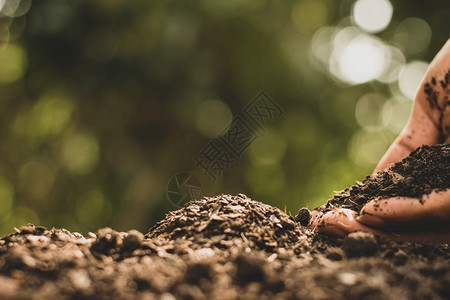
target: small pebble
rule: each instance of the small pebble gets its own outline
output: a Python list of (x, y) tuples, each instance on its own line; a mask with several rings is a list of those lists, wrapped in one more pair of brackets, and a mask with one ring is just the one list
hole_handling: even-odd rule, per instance
[(128, 234), (123, 240), (123, 245), (126, 249), (131, 250), (133, 250), (139, 248), (144, 238), (143, 234), (140, 232), (136, 230), (130, 230), (129, 232), (128, 230)]
[(236, 279), (239, 284), (244, 285), (250, 282), (255, 282), (253, 281), (260, 282), (265, 280), (266, 274), (264, 269), (264, 265), (267, 261), (263, 258), (249, 254), (242, 253), (235, 259), (236, 271)]
[(375, 237), (372, 233), (360, 232), (349, 233), (351, 234), (344, 238), (343, 245), (343, 249), (348, 257), (354, 257), (371, 256), (375, 255), (378, 251), (378, 245)]
[(300, 223), (303, 226), (308, 226), (311, 219), (311, 212), (305, 207), (304, 207), (300, 209), (298, 213), (295, 217), (295, 221)]
[(393, 260), (396, 265), (403, 265), (407, 262), (408, 258), (408, 256), (406, 252), (400, 249), (399, 251), (394, 254)]
[(325, 253), (326, 258), (327, 258), (333, 261), (340, 261), (344, 259), (345, 257), (345, 251), (338, 247), (329, 247)]
[(114, 248), (118, 245), (122, 244), (122, 240), (119, 235), (118, 232), (108, 227), (106, 227), (98, 230), (96, 233), (97, 238), (93, 243), (91, 247), (92, 250), (105, 254), (109, 253), (110, 252), (114, 252)]

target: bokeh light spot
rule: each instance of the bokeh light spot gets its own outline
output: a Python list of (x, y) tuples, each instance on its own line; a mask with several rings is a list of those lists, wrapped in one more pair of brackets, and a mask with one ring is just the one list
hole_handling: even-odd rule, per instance
[(359, 125), (365, 129), (369, 131), (374, 130), (381, 128), (383, 124), (381, 115), (385, 101), (385, 97), (383, 95), (374, 93), (370, 93), (365, 95), (360, 99), (358, 101), (355, 108), (355, 117)]
[(1, 14), (2, 14), (9, 17), (13, 17), (15, 12), (18, 8), (20, 4), (21, 0), (8, 0), (6, 1), (2, 1), (3, 3), (0, 2), (0, 10)]
[(2, 0), (4, 1), (0, 1), (0, 12), (4, 15), (13, 18), (22, 16), (27, 13), (30, 8), (32, 0)]
[(407, 98), (413, 100), (423, 78), (428, 68), (428, 63), (421, 61), (413, 61), (402, 68), (399, 74), (399, 78), (398, 82), (400, 90)]
[(19, 227), (31, 223), (35, 225), (40, 225), (40, 219), (36, 212), (32, 209), (25, 205), (21, 205), (12, 209), (8, 214), (3, 221), (3, 232), (12, 232), (14, 227)]
[(112, 208), (110, 203), (105, 197), (101, 190), (97, 189), (89, 191), (81, 196), (76, 205), (75, 214), (78, 220), (92, 229), (95, 229), (102, 226), (105, 226), (109, 220), (112, 212)]
[(391, 3), (387, 0), (357, 0), (353, 7), (353, 20), (359, 27), (368, 32), (373, 33), (379, 32), (385, 29), (389, 24), (391, 20), (393, 12), (393, 8)]
[(330, 41), (336, 33), (336, 28), (332, 27), (324, 27), (316, 31), (313, 36), (311, 42), (311, 48), (313, 56), (321, 62), (323, 63), (327, 63), (332, 51), (332, 46), (331, 48)]
[(252, 160), (257, 164), (271, 164), (278, 163), (283, 157), (286, 151), (286, 140), (280, 131), (279, 132), (272, 130), (268, 130), (257, 135), (260, 137), (254, 141), (251, 145), (250, 150)]
[(354, 134), (349, 145), (349, 149), (351, 158), (359, 165), (363, 167), (369, 167), (373, 168), (381, 158), (389, 146), (392, 141), (392, 139), (387, 135), (385, 131), (367, 131), (362, 129)]
[(316, 118), (311, 115), (304, 112), (300, 112), (287, 112), (283, 118), (282, 129), (288, 140), (289, 147), (295, 148), (297, 152), (299, 151), (304, 152), (313, 151), (320, 140), (320, 134), (319, 130), (320, 126)]
[[(184, 56), (186, 57), (190, 54), (194, 47), (198, 37), (198, 28), (197, 19), (182, 15), (177, 15), (179, 16), (174, 16), (168, 20), (166, 25), (162, 33), (162, 38), (164, 46), (168, 56), (175, 58), (175, 57), (179, 58)], [(137, 45), (142, 42), (140, 40), (136, 40)]]
[(426, 49), (430, 43), (431, 39), (432, 32), (430, 27), (427, 22), (422, 19), (418, 18), (407, 18), (396, 27), (394, 38), (395, 42), (396, 42), (405, 54), (415, 54), (420, 52)]
[(98, 162), (99, 158), (99, 146), (97, 141), (95, 137), (89, 134), (79, 133), (75, 133), (65, 138), (62, 144), (61, 154), (62, 162), (69, 172), (75, 175), (83, 175), (88, 173), (92, 171), (96, 166)]
[(386, 102), (383, 108), (382, 114), (382, 118), (384, 126), (388, 129), (395, 134), (399, 134), (408, 121), (411, 112), (412, 104), (410, 100), (403, 97), (395, 97)]
[(283, 187), (285, 183), (285, 174), (283, 168), (278, 164), (272, 164), (270, 165), (260, 165), (251, 167), (247, 172), (247, 181), (252, 189), (258, 194), (267, 195), (272, 195), (280, 192)]
[(11, 83), (16, 81), (22, 77), (26, 69), (27, 60), (25, 54), (23, 50), (19, 45), (9, 44), (3, 48), (0, 48), (0, 83)]
[(54, 169), (48, 165), (44, 163), (39, 161), (34, 160), (25, 163), (19, 170), (18, 175), (18, 191), (22, 193), (33, 200), (38, 200), (43, 199), (48, 196), (53, 186), (56, 174)]
[(10, 40), (11, 36), (10, 26), (10, 22), (6, 22), (3, 20), (1, 20), (0, 25), (0, 54), (2, 48), (6, 47), (6, 46)]
[(196, 125), (199, 131), (208, 138), (212, 138), (216, 137), (230, 125), (232, 118), (232, 114), (230, 110), (227, 105), (223, 102), (215, 99), (210, 99), (212, 100), (207, 100), (200, 104), (196, 111), (195, 119)]
[(250, 1), (240, 0), (230, 0), (226, 1), (220, 0), (203, 0), (202, 3), (204, 5), (205, 9), (216, 14), (224, 15), (225, 14), (232, 14), (232, 13), (245, 11), (247, 10), (252, 11), (266, 4), (266, 0), (254, 0)]
[(363, 34), (358, 34), (347, 44), (335, 49), (330, 59), (330, 71), (342, 81), (352, 84), (358, 84), (370, 81), (376, 78), (382, 73), (385, 62), (386, 50), (384, 44), (376, 38)]
[(28, 119), (28, 126), (27, 130), (28, 134), (31, 138), (36, 138), (36, 137), (44, 139), (54, 137), (61, 133), (63, 129), (65, 129), (70, 120), (74, 105), (73, 101), (65, 95), (61, 93), (49, 92), (42, 96), (32, 110)]
[(14, 198), (14, 189), (11, 183), (5, 178), (1, 176), (0, 177), (0, 217), (4, 217), (8, 212), (11, 208)]
[(292, 16), (294, 22), (299, 30), (304, 33), (310, 33), (319, 28), (326, 25), (328, 16), (328, 10), (327, 6), (324, 1), (318, 0), (301, 0), (293, 7)]
[(385, 62), (384, 71), (378, 76), (377, 80), (383, 83), (392, 83), (399, 79), (398, 78), (400, 72), (405, 63), (405, 57), (403, 53), (397, 48), (392, 46), (386, 46), (387, 51), (386, 53), (388, 57)]

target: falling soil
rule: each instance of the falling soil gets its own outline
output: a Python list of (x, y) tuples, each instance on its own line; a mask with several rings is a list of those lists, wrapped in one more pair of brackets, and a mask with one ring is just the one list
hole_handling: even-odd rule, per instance
[[(237, 196), (223, 195), (189, 202), (181, 209), (171, 212), (144, 235), (138, 231), (118, 232), (106, 227), (86, 236), (61, 229), (47, 229), (29, 224), (0, 239), (0, 299), (269, 299), (450, 299), (450, 250), (448, 245), (437, 245), (388, 241), (368, 233), (352, 233), (343, 239), (327, 237), (300, 225), (309, 221), (309, 212), (303, 208), (295, 218), (274, 207), (258, 202), (241, 194)], [(422, 147), (398, 164), (336, 195), (324, 208), (347, 207), (356, 210), (370, 198), (398, 195), (416, 197), (436, 189), (449, 188), (449, 145), (439, 145), (432, 147)]]

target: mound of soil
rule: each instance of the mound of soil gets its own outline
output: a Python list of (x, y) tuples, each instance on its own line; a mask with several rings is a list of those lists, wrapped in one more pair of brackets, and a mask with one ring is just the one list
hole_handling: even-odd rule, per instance
[[(61, 229), (47, 229), (29, 224), (0, 239), (0, 299), (210, 299), (450, 299), (450, 250), (448, 245), (437, 245), (388, 241), (368, 233), (353, 233), (342, 239), (326, 237), (301, 225), (310, 217), (305, 209), (295, 218), (274, 207), (252, 200), (241, 194), (237, 196), (223, 195), (189, 202), (182, 209), (171, 212), (144, 235), (138, 231), (118, 232), (108, 228), (101, 229), (87, 237)], [(449, 147), (443, 144), (433, 147), (422, 147), (400, 163), (336, 195), (323, 209), (331, 209), (338, 206), (357, 210), (365, 201), (382, 196), (418, 196), (449, 186)]]
[(147, 238), (162, 239), (166, 242), (180, 240), (187, 241), (192, 249), (196, 249), (214, 246), (220, 249), (228, 248), (237, 242), (243, 241), (246, 247), (250, 249), (272, 251), (280, 247), (295, 250), (298, 254), (304, 246), (306, 238), (305, 230), (295, 224), (294, 218), (287, 215), (279, 209), (250, 199), (241, 194), (237, 196), (220, 196), (212, 198), (205, 198), (199, 201), (192, 202), (180, 210), (170, 212), (165, 219), (157, 223), (154, 227), (150, 228)]
[(102, 299), (107, 298), (130, 299), (392, 299), (405, 298), (448, 299), (450, 295), (450, 248), (446, 245), (433, 245), (390, 242), (366, 233), (354, 233), (342, 240), (325, 237), (305, 228), (280, 210), (242, 196), (223, 195), (188, 203), (184, 208), (168, 214), (166, 218), (154, 226), (146, 236), (134, 230), (126, 233), (103, 228), (87, 237), (61, 229), (47, 229), (29, 224), (0, 240), (0, 299)]
[(368, 176), (362, 181), (342, 191), (335, 194), (325, 205), (318, 208), (322, 212), (333, 210), (339, 207), (346, 208), (359, 212), (364, 205), (369, 201), (376, 199), (400, 196), (416, 198), (420, 201), (425, 201), (422, 197), (434, 191), (440, 191), (450, 188), (450, 144), (440, 144), (432, 146), (421, 146), (404, 159), (385, 170), (380, 171), (372, 176)]

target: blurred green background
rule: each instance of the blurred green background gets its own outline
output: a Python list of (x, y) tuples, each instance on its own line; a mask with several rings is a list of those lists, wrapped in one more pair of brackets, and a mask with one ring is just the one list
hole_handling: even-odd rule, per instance
[(450, 35), (450, 1), (409, 1), (367, 0), (351, 1), (317, 0), (278, 1), (260, 0), (133, 1), (117, 0), (62, 1), (0, 0), (0, 234), (6, 234), (29, 222), (50, 227), (62, 227), (85, 234), (103, 226), (110, 226), (118, 230), (138, 229), (144, 231), (175, 207), (166, 198), (166, 185), (175, 173), (194, 169), (193, 156), (231, 122), (260, 90), (265, 90), (286, 112), (280, 119), (271, 121), (240, 159), (215, 183), (197, 171), (205, 195), (244, 193), (255, 199), (295, 213), (302, 206), (314, 207), (325, 202), (335, 190), (340, 190), (369, 174), (407, 120), (416, 88), (430, 61)]

